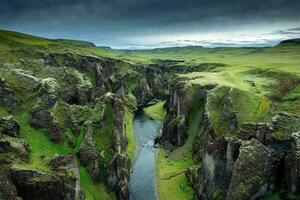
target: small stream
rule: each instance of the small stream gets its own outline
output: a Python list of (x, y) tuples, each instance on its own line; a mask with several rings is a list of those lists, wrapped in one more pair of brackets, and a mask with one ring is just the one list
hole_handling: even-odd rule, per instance
[(158, 200), (157, 182), (156, 177), (156, 157), (159, 149), (154, 147), (154, 140), (160, 133), (162, 123), (154, 120), (150, 118), (144, 114), (143, 109), (139, 109), (136, 114), (134, 120), (134, 127), (135, 139), (137, 146), (135, 157), (131, 173), (130, 184), (130, 192), (131, 200)]

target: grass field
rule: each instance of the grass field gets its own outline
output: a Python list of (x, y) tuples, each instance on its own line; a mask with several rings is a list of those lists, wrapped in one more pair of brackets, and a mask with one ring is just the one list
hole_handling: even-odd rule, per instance
[(163, 122), (166, 116), (166, 110), (164, 108), (165, 101), (162, 101), (155, 104), (155, 105), (144, 108), (144, 111), (146, 115), (153, 119), (158, 121)]
[(166, 150), (161, 149), (158, 156), (157, 161), (158, 186), (159, 194), (161, 200), (190, 200), (194, 199), (193, 193), (191, 188), (188, 184), (187, 179), (184, 172), (187, 168), (193, 165), (193, 161), (191, 155), (191, 154), (181, 160), (174, 160), (169, 158), (169, 154)]

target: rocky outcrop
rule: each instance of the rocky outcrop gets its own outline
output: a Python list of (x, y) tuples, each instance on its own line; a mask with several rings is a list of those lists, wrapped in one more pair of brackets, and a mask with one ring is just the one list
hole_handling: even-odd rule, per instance
[(205, 154), (204, 154), (201, 166), (200, 168), (192, 169), (187, 170), (186, 174), (190, 183), (194, 189), (196, 196), (200, 199), (215, 199), (220, 196), (226, 196), (226, 191), (230, 183), (231, 176), (232, 174), (233, 166), (237, 158), (240, 145), (240, 141), (235, 138), (228, 139), (230, 138), (221, 137), (213, 143), (208, 143), (205, 148), (206, 148)]
[(29, 145), (27, 141), (23, 139), (18, 138), (19, 136), (20, 127), (18, 123), (10, 116), (8, 117), (0, 118), (0, 153), (2, 154), (2, 158), (1, 161), (7, 163), (12, 163), (16, 159), (24, 161), (28, 161), (29, 157)]
[(22, 198), (18, 197), (16, 188), (15, 187), (7, 175), (3, 170), (4, 169), (0, 169), (0, 199), (3, 200), (22, 200), (20, 199)]
[(125, 109), (124, 104), (120, 97), (120, 96), (110, 93), (106, 93), (100, 100), (103, 102), (104, 106), (103, 113), (103, 117), (101, 120), (101, 125), (102, 127), (106, 127), (110, 125), (111, 124), (113, 128), (112, 133), (112, 140), (111, 147), (115, 153), (122, 153), (126, 151), (126, 146), (127, 148), (128, 143), (125, 130), (124, 121), (125, 113)]
[(118, 199), (123, 200), (129, 200), (129, 190), (130, 170), (130, 161), (128, 157), (124, 155), (117, 153), (115, 156), (108, 169), (107, 185), (109, 189), (114, 190), (116, 190), (118, 198)]
[(93, 137), (93, 127), (91, 123), (92, 122), (86, 122), (84, 126), (85, 126), (84, 130), (85, 134), (84, 141), (83, 141), (77, 154), (79, 158), (82, 165), (87, 168), (90, 173), (92, 176), (94, 181), (100, 181), (100, 177), (101, 169), (100, 170), (101, 165), (100, 165), (103, 158), (99, 152), (97, 150)]
[[(66, 183), (71, 182), (72, 186), (74, 186), (74, 180), (75, 182), (75, 193), (74, 200), (82, 200), (84, 199), (83, 194), (81, 188), (80, 179), (79, 168), (78, 170), (77, 160), (75, 156), (57, 156), (50, 161), (50, 165), (53, 171), (57, 172), (58, 176)], [(69, 176), (75, 177), (75, 180), (71, 179), (70, 178)], [(65, 175), (68, 174), (68, 176)]]
[(61, 99), (69, 104), (86, 105), (92, 101), (94, 97), (94, 93), (92, 84), (90, 78), (84, 74), (74, 69), (65, 69), (64, 80), (63, 84), (59, 92), (59, 96)]
[(29, 145), (27, 141), (23, 139), (16, 138), (1, 134), (0, 135), (0, 152), (5, 160), (6, 163), (10, 163), (14, 161), (15, 159), (19, 159), (24, 161), (28, 161), (29, 157)]
[(288, 153), (284, 160), (284, 165), (286, 169), (285, 174), (284, 181), (286, 182), (289, 189), (291, 192), (299, 194), (300, 192), (300, 132), (298, 132), (292, 134), (292, 148), (290, 152), (288, 152)]
[(116, 191), (119, 200), (129, 200), (129, 190), (130, 168), (130, 159), (126, 155), (126, 150), (128, 143), (126, 135), (124, 123), (125, 111), (124, 103), (122, 101), (118, 96), (109, 93), (104, 96), (102, 100), (105, 106), (104, 109), (102, 122), (102, 126), (106, 126), (111, 123), (113, 127), (112, 133), (111, 148), (114, 155), (113, 159), (109, 165), (107, 171), (107, 176), (106, 183), (109, 189)]
[(187, 85), (179, 81), (171, 85), (170, 90), (170, 97), (167, 104), (168, 105), (167, 110), (168, 115), (163, 127), (163, 135), (162, 135), (164, 146), (168, 148), (172, 148), (174, 146), (182, 146), (187, 138), (186, 127), (187, 123), (187, 119), (191, 111), (192, 106), (193, 94), (192, 86)]
[[(295, 195), (299, 195), (299, 144), (300, 117), (289, 113), (281, 112), (272, 119), (271, 123), (244, 123), (236, 138), (225, 138), (227, 137), (216, 138), (214, 142), (209, 142), (202, 146), (197, 147), (202, 148), (203, 156), (200, 168), (187, 170), (187, 176), (190, 183), (193, 188), (198, 199), (214, 199), (218, 198), (231, 200), (232, 199), (258, 199), (265, 198), (281, 188), (286, 188)], [(205, 129), (202, 134), (206, 134)]]
[(11, 174), (10, 172), (11, 179), (17, 190), (18, 195), (24, 200), (51, 200), (55, 199), (60, 200), (76, 200), (81, 198), (78, 198), (76, 189), (77, 177), (66, 174), (62, 176), (26, 169), (12, 169)]
[(153, 97), (153, 92), (149, 85), (148, 84), (147, 79), (144, 77), (139, 80), (137, 89), (136, 90), (135, 95), (138, 100), (138, 104), (143, 105), (150, 101)]
[(14, 120), (12, 116), (8, 116), (10, 117), (6, 117), (0, 118), (0, 134), (4, 134), (13, 137), (18, 137), (20, 133), (20, 127), (18, 123)]
[(38, 93), (39, 98), (37, 103), (32, 110), (31, 115), (31, 125), (37, 128), (46, 129), (49, 137), (51, 140), (57, 143), (63, 143), (65, 136), (65, 134), (62, 128), (59, 124), (54, 118), (50, 110), (51, 109), (56, 105), (58, 98), (57, 94), (58, 90), (58, 85), (55, 79), (50, 78), (44, 79), (40, 82)]
[(15, 108), (18, 104), (18, 100), (16, 95), (14, 91), (8, 84), (4, 79), (0, 78), (0, 105), (5, 107), (11, 110)]
[(272, 153), (270, 149), (262, 144), (256, 139), (252, 139), (248, 141), (242, 142), (238, 158), (235, 163), (229, 187), (227, 193), (227, 199), (242, 200), (253, 199), (257, 199), (267, 196), (272, 189), (272, 178), (273, 168)]

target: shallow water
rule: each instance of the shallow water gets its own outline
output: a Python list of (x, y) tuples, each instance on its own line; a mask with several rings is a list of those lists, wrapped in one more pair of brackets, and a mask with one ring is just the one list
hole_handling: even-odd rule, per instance
[(144, 114), (143, 110), (139, 110), (136, 114), (134, 121), (134, 130), (137, 149), (135, 157), (135, 161), (132, 168), (130, 184), (130, 192), (132, 200), (154, 200), (158, 199), (157, 189), (156, 172), (156, 156), (158, 152), (158, 149), (154, 147), (154, 140), (160, 133), (161, 126), (161, 122), (153, 120)]

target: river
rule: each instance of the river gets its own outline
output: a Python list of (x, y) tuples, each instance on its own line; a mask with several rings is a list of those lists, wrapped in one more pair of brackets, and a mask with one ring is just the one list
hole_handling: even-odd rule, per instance
[(144, 114), (143, 109), (139, 109), (135, 116), (134, 121), (134, 129), (135, 139), (137, 146), (134, 162), (131, 173), (130, 186), (130, 190), (131, 200), (157, 200), (159, 199), (158, 195), (156, 175), (156, 157), (158, 153), (158, 148), (154, 147), (154, 140), (160, 133), (162, 123), (154, 120), (150, 118)]

